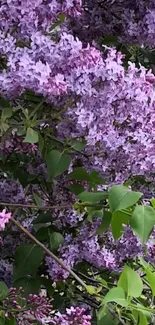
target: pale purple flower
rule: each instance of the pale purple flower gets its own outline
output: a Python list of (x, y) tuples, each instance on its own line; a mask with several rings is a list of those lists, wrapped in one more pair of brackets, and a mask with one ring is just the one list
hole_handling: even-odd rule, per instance
[(9, 211), (7, 214), (6, 209), (3, 209), (1, 213), (0, 211), (0, 229), (1, 231), (5, 229), (5, 225), (10, 221), (12, 215)]

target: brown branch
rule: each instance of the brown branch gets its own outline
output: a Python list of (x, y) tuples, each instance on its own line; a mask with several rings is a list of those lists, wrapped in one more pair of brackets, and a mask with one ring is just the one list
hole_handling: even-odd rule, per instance
[[(74, 278), (75, 279), (85, 288), (86, 288), (86, 284), (70, 269), (65, 263), (54, 254), (43, 244), (38, 240), (25, 228), (16, 220), (14, 219), (14, 215), (11, 219), (12, 222), (23, 232), (35, 243), (44, 250), (47, 254), (48, 255), (54, 259), (61, 267), (71, 274)], [(14, 213), (15, 215), (15, 212)]]
[(0, 205), (5, 206), (11, 207), (14, 208), (18, 207), (19, 208), (27, 208), (41, 210), (50, 210), (57, 209), (59, 210), (64, 209), (70, 207), (67, 204), (61, 205), (46, 206), (42, 206), (31, 204), (24, 204), (14, 203), (0, 202)]
[[(27, 208), (41, 210), (51, 210), (56, 209), (58, 210), (70, 208), (68, 204), (48, 206), (42, 206), (31, 204), (24, 204), (14, 203), (0, 202), (0, 206), (10, 207), (15, 208)], [(91, 203), (87, 203), (81, 202), (83, 203), (76, 202), (74, 202), (79, 204), (79, 206), (88, 207), (99, 207), (103, 208), (103, 207), (107, 208), (108, 207), (107, 205)]]

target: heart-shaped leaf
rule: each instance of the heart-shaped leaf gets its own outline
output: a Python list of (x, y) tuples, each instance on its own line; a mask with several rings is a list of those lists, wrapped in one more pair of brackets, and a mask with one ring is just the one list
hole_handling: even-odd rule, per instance
[(153, 228), (155, 224), (155, 213), (154, 209), (150, 206), (145, 206), (139, 205), (134, 209), (130, 222), (131, 227), (137, 236), (140, 238), (142, 243), (146, 242), (148, 239)]
[(121, 185), (116, 185), (112, 186), (109, 192), (109, 204), (111, 212), (114, 212), (120, 210), (125, 209), (133, 205), (138, 202), (139, 199), (141, 198), (142, 194), (141, 192), (137, 192), (131, 191), (126, 187)]

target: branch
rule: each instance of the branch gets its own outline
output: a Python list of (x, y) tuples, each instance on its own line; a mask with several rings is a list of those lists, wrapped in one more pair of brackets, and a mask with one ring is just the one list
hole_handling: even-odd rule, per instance
[(70, 269), (65, 263), (54, 254), (43, 244), (38, 240), (25, 228), (16, 220), (15, 221), (14, 217), (15, 211), (11, 220), (22, 232), (23, 232), (35, 243), (39, 246), (51, 257), (64, 269), (72, 275), (84, 288), (86, 288), (86, 284)]
[(126, 324), (123, 320), (123, 319), (119, 317), (119, 316), (112, 308), (107, 305), (107, 307), (109, 311), (114, 318), (115, 319), (117, 319), (122, 325), (126, 325)]
[(51, 210), (55, 209), (59, 210), (64, 209), (69, 207), (68, 204), (60, 205), (46, 206), (42, 206), (31, 204), (24, 204), (14, 203), (0, 202), (0, 205), (5, 206), (11, 207), (14, 208), (18, 207), (19, 208), (28, 208), (40, 210)]
[[(14, 208), (18, 207), (19, 208), (28, 208), (40, 210), (51, 210), (56, 209), (58, 210), (70, 208), (68, 204), (48, 206), (42, 206), (31, 204), (26, 204), (14, 203), (0, 202), (1, 207), (2, 206), (6, 206)], [(74, 202), (78, 204), (79, 204), (79, 208), (80, 206), (87, 207), (99, 207), (104, 208), (102, 207), (108, 208), (108, 206), (107, 205), (99, 204), (84, 203)]]

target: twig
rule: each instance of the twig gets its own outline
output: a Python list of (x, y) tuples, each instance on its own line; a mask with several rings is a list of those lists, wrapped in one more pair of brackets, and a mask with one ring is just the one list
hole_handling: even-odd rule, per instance
[(84, 288), (86, 288), (86, 284), (70, 269), (65, 263), (54, 254), (43, 244), (38, 240), (25, 228), (16, 220), (15, 221), (14, 217), (15, 211), (11, 220), (22, 232), (23, 232), (34, 242), (39, 246), (51, 257), (64, 269), (72, 275)]
[(120, 318), (118, 314), (110, 307), (107, 305), (107, 307), (112, 316), (116, 319), (120, 321), (119, 322), (123, 325), (127, 325), (126, 324), (122, 319), (123, 318)]
[(95, 283), (99, 285), (100, 283), (100, 282), (87, 276), (84, 274), (78, 271), (76, 273), (78, 274), (87, 280), (93, 283)]
[[(12, 207), (13, 209), (13, 207), (17, 208), (15, 207), (22, 208), (28, 208), (40, 210), (51, 210), (55, 209), (59, 210), (69, 208), (69, 206), (68, 204), (60, 205), (42, 206), (31, 204), (24, 204), (14, 203), (0, 202), (0, 205), (5, 206)], [(89, 207), (99, 207), (103, 208), (104, 207), (108, 208), (108, 206), (107, 205), (99, 204), (84, 203), (74, 202), (80, 205), (78, 206)]]
[(0, 205), (5, 206), (12, 207), (12, 208), (16, 207), (21, 208), (28, 208), (40, 210), (48, 210), (57, 209), (59, 210), (64, 208), (68, 208), (68, 205), (67, 204), (61, 205), (46, 206), (42, 206), (31, 204), (24, 204), (14, 203), (0, 202)]

